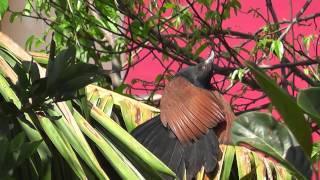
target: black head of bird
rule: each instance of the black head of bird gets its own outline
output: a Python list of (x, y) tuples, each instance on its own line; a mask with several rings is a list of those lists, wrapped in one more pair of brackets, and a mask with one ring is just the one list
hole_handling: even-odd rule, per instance
[(208, 59), (194, 66), (190, 66), (185, 69), (184, 69), (177, 73), (177, 76), (181, 76), (185, 78), (195, 86), (207, 89), (211, 89), (210, 82), (214, 72), (213, 66), (214, 67), (213, 63), (214, 55), (213, 51), (212, 51)]

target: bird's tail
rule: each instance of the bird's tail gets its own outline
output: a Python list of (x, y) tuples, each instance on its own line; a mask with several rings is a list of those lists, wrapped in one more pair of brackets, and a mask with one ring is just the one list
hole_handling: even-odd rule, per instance
[[(217, 164), (221, 157), (221, 151), (220, 151), (218, 139), (213, 130), (211, 130), (197, 141), (191, 143), (187, 145), (182, 145), (175, 136), (172, 132), (162, 125), (159, 115), (136, 128), (132, 133), (133, 136), (150, 151), (154, 154), (176, 173), (179, 179), (183, 179), (186, 171), (186, 179), (190, 179), (196, 175), (196, 174), (203, 166), (206, 172), (213, 172), (217, 165)], [(168, 177), (163, 177), (166, 179), (171, 179)]]

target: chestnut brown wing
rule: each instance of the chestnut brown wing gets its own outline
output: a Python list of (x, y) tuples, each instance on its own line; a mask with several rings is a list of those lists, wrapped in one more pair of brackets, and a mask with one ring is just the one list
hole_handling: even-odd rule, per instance
[(195, 86), (185, 79), (181, 77), (177, 77), (171, 81), (165, 88), (163, 97), (162, 98), (160, 106), (161, 111), (160, 115), (163, 125), (170, 128), (180, 141), (182, 143), (187, 143), (197, 139), (201, 137), (201, 135), (207, 133), (209, 129), (217, 126), (221, 122), (225, 121), (225, 117), (223, 104), (220, 103), (220, 97), (218, 97), (213, 93), (209, 91)]

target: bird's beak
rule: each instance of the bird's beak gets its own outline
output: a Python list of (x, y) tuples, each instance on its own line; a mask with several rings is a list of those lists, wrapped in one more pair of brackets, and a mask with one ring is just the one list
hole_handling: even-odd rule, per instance
[(208, 64), (213, 62), (214, 58), (214, 51), (211, 51), (211, 52), (207, 60), (205, 60), (205, 64)]

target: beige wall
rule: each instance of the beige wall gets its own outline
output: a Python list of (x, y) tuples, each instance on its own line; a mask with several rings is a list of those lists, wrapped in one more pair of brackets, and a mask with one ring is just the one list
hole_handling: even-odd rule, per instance
[[(34, 35), (39, 37), (41, 34), (46, 28), (46, 27), (45, 23), (40, 20), (33, 19), (29, 18), (22, 18), (22, 21), (18, 18), (16, 19), (14, 23), (10, 23), (9, 20), (10, 14), (6, 13), (1, 23), (1, 31), (8, 35), (16, 42), (23, 47), (24, 47), (25, 42), (29, 36)], [(9, 5), (11, 10), (21, 11), (24, 7), (24, 0), (9, 0)]]

